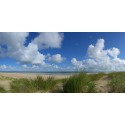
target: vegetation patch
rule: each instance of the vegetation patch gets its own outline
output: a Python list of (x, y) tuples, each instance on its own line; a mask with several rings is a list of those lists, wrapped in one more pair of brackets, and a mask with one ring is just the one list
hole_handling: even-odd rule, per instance
[(25, 78), (21, 79), (16, 79), (11, 82), (11, 92), (20, 93), (27, 93), (42, 92), (49, 92), (53, 91), (57, 82), (54, 78), (55, 77), (49, 77), (45, 80), (43, 77), (39, 76), (37, 78), (33, 80), (34, 79), (23, 79)]
[(2, 87), (0, 87), (0, 93), (6, 93), (6, 90)]
[(100, 79), (101, 78), (107, 74), (103, 73), (98, 73), (96, 74), (89, 74), (88, 76), (91, 81), (96, 81)]
[(65, 93), (85, 93), (89, 92), (93, 93), (96, 92), (95, 86), (96, 86), (94, 82), (92, 81), (88, 75), (84, 73), (79, 73), (81, 74), (71, 76), (67, 81), (66, 79), (66, 82), (64, 84), (63, 89)]
[(109, 92), (116, 93), (124, 93), (125, 91), (125, 73), (123, 72), (119, 72), (115, 73), (110, 73), (109, 76), (111, 79), (110, 83), (109, 84), (109, 88), (110, 88)]

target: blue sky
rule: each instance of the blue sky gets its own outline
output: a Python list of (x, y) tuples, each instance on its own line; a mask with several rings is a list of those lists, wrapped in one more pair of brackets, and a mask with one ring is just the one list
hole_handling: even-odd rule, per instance
[(27, 70), (52, 71), (63, 71), (68, 70), (68, 71), (84, 69), (88, 71), (121, 71), (125, 70), (125, 37), (125, 33), (109, 32), (73, 32), (55, 33), (57, 32), (51, 33), (41, 33), (31, 32), (27, 33), (21, 32), (14, 33), (14, 32), (8, 33), (10, 32), (1, 32), (0, 35), (0, 70), (11, 70), (24, 70), (29, 71)]

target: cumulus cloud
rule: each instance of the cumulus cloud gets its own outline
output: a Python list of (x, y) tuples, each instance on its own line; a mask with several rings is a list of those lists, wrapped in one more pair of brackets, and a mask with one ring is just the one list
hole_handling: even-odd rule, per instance
[(38, 48), (39, 47), (35, 44), (30, 43), (27, 47), (24, 46), (25, 40), (26, 42), (26, 38), (28, 35), (28, 33), (0, 33), (0, 45), (6, 45), (6, 48), (1, 48), (6, 50), (6, 54), (5, 52), (4, 55), (10, 57), (14, 58), (19, 61), (23, 63), (39, 64), (44, 64), (44, 62), (45, 58), (43, 54), (39, 53)]
[(38, 46), (34, 44), (30, 43), (28, 46), (23, 49), (23, 51), (21, 51), (20, 57), (20, 61), (24, 63), (28, 63), (28, 64), (32, 63), (33, 65), (37, 64), (35, 65), (41, 65), (39, 64), (44, 65), (45, 65), (44, 59), (45, 61), (45, 55), (41, 54), (38, 50)]
[(26, 40), (26, 37), (28, 37), (29, 33), (23, 32), (1, 32), (0, 35), (0, 45), (6, 45), (8, 49), (8, 50), (13, 51), (11, 50), (15, 51), (15, 48), (17, 50), (23, 47), (24, 44)]
[(0, 65), (0, 69), (7, 69), (7, 66), (5, 65)]
[(88, 59), (80, 61), (79, 61), (75, 58), (72, 59), (71, 62), (74, 66), (78, 68), (78, 69), (83, 68), (87, 71), (121, 71), (125, 70), (125, 60), (118, 58), (119, 53), (120, 55), (120, 51), (119, 49), (114, 47), (110, 49), (104, 49), (105, 47), (105, 43), (104, 39), (98, 39), (96, 44), (94, 45), (89, 45), (87, 52), (88, 58)]
[(56, 63), (60, 63), (64, 61), (66, 59), (60, 55), (62, 54), (54, 54), (56, 55), (49, 56), (48, 60), (53, 62)]
[(6, 71), (10, 70), (14, 70), (16, 68), (11, 66), (10, 66), (3, 64), (4, 65), (0, 65), (0, 70), (6, 70)]
[(44, 33), (40, 33), (38, 37), (36, 37), (33, 41), (32, 39), (32, 43), (37, 44), (39, 48), (40, 49), (55, 48), (60, 48), (62, 43), (63, 38), (63, 34), (61, 33), (53, 32), (49, 33), (51, 32), (46, 32)]
[(74, 57), (71, 61), (71, 63), (75, 66), (79, 68), (82, 68), (83, 66), (83, 62), (81, 61), (77, 61), (76, 57), (75, 59)]
[[(45, 66), (45, 68), (47, 64), (45, 63), (46, 57), (46, 55), (42, 54), (40, 50), (50, 48), (60, 48), (63, 38), (63, 34), (54, 32), (55, 33), (38, 33), (40, 34), (36, 37), (26, 46), (25, 45), (26, 40), (29, 35), (29, 33), (23, 32), (1, 32), (0, 35), (0, 57), (8, 57), (13, 58), (19, 62), (24, 65), (27, 64), (38, 65)], [(59, 61), (61, 61), (60, 59)]]
[(27, 65), (25, 64), (20, 66), (22, 67), (21, 70), (26, 71), (42, 71), (40, 70), (45, 71), (60, 71), (61, 67), (58, 66), (54, 64), (48, 64), (44, 66), (39, 65), (41, 66), (35, 65)]

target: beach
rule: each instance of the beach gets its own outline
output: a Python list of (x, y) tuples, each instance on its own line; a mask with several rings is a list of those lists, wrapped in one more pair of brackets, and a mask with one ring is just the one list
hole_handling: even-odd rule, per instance
[(50, 74), (44, 73), (46, 74), (42, 73), (9, 73), (5, 72), (7, 73), (1, 72), (0, 74), (1, 78), (3, 75), (3, 77), (16, 78), (16, 79), (25, 78), (33, 79), (37, 77), (37, 76), (41, 76), (45, 78), (49, 77), (52, 76), (50, 77), (55, 77), (57, 79), (61, 79), (66, 78), (71, 76), (71, 74), (63, 74), (65, 75), (61, 74)]

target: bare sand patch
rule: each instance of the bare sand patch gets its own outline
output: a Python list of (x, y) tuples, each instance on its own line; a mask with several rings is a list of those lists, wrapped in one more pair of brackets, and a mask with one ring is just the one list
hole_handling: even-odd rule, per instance
[(6, 90), (10, 90), (10, 84), (11, 80), (0, 80), (0, 87), (2, 87)]
[(109, 91), (108, 84), (110, 80), (108, 76), (103, 76), (101, 79), (96, 82), (97, 86), (97, 88), (98, 92), (107, 93)]

